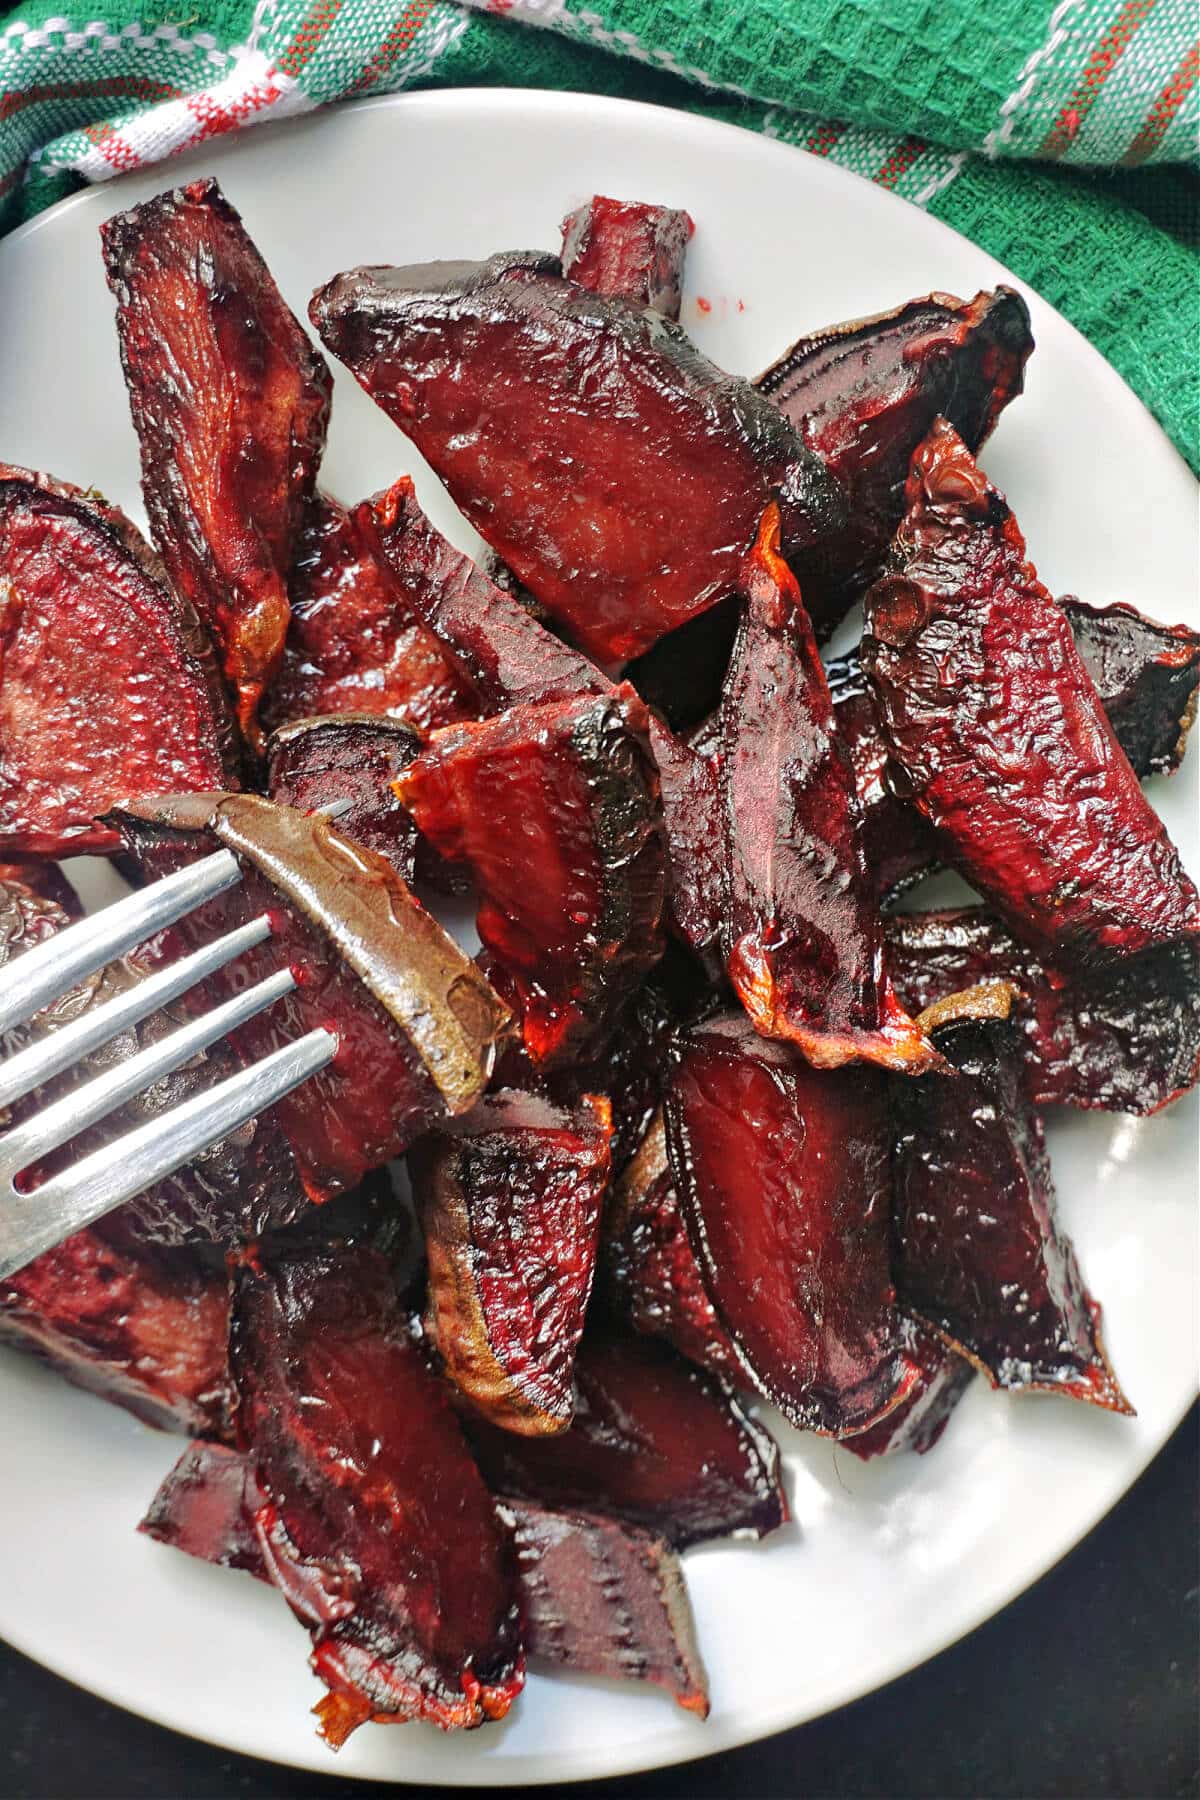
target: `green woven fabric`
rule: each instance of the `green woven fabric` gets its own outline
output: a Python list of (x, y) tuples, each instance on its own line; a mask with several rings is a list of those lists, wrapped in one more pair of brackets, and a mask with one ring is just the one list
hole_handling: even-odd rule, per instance
[(505, 85), (601, 92), (683, 107), (799, 144), (926, 208), (1002, 259), (1091, 338), (1150, 407), (1195, 469), (1200, 467), (1200, 283), (1197, 279), (1200, 197), (1196, 160), (1200, 73), (1194, 0), (915, 0), (595, 0), (469, 0), (189, 0), (188, 6), (119, 0), (66, 15), (48, 0), (0, 16), (0, 230), (23, 220), (75, 188), (192, 148), (206, 137), (346, 98), (419, 86)]

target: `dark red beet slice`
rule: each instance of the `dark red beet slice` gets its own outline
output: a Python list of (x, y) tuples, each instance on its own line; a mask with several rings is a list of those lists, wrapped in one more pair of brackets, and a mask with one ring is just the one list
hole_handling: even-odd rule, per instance
[(531, 1660), (588, 1674), (652, 1683), (665, 1689), (684, 1708), (706, 1719), (709, 1709), (707, 1678), (700, 1656), (682, 1568), (674, 1551), (662, 1537), (630, 1528), (591, 1513), (555, 1511), (514, 1500), (505, 1504), (515, 1520), (515, 1540), (523, 1590), (525, 1644)]
[(679, 318), (682, 281), (687, 248), (695, 228), (688, 212), (640, 202), (625, 202), (597, 194), (590, 201), (563, 220), (562, 273), (576, 284), (595, 293), (623, 300), (636, 307), (649, 308), (676, 322)]
[(779, 1477), (777, 1448), (766, 1429), (744, 1411), (724, 1384), (650, 1339), (618, 1339), (590, 1332), (581, 1344), (576, 1367), (576, 1417), (569, 1431), (552, 1437), (522, 1438), (470, 1418), (464, 1421), (479, 1464), (494, 1491), (553, 1507), (582, 1507), (661, 1534), (676, 1547), (731, 1534), (761, 1537), (787, 1520), (789, 1513)]
[(424, 1228), (429, 1270), (428, 1322), (447, 1375), (485, 1417), (510, 1430), (533, 1435), (565, 1430), (573, 1414), (572, 1374), (594, 1275), (602, 1205), (610, 1170), (611, 1117), (607, 1101), (593, 1099), (570, 1112), (533, 1095), (506, 1090), (487, 1097), (449, 1131), (429, 1136), (409, 1154), (413, 1189)]
[(199, 1262), (190, 1251), (136, 1251), (110, 1241), (95, 1228), (80, 1232), (0, 1283), (0, 1342), (35, 1354), (77, 1386), (123, 1407), (156, 1428), (214, 1436), (227, 1432), (229, 1397), (226, 1361), (229, 1307), (225, 1276)]
[(342, 835), (327, 820), (251, 796), (205, 796), (140, 809), (119, 816), (128, 846), (149, 878), (224, 844), (242, 861), (243, 879), (237, 887), (188, 917), (180, 929), (197, 942), (267, 912), (273, 925), (271, 938), (239, 959), (233, 980), (239, 987), (286, 966), (298, 977), (293, 991), (234, 1035), (238, 1050), (251, 1057), (264, 1055), (316, 1027), (329, 1027), (340, 1040), (335, 1061), (271, 1110), (294, 1152), (309, 1195), (317, 1201), (354, 1183), (366, 1172), (393, 1157), (432, 1125), (470, 1109), (491, 1078), (495, 1045), (507, 1025), (507, 1011), (477, 969), (416, 900), (386, 860)]
[(966, 302), (938, 293), (911, 301), (891, 313), (834, 327), (800, 340), (757, 381), (842, 485), (849, 503), (846, 527), (805, 555), (799, 569), (806, 603), (819, 634), (827, 633), (879, 572), (889, 540), (901, 518), (910, 457), (938, 415), (945, 415), (975, 451), (985, 441), (1007, 403), (1022, 392), (1024, 366), (1034, 345), (1026, 305), (1016, 292), (1002, 287)]
[(938, 1032), (939, 1045), (959, 1076), (905, 1085), (896, 1094), (898, 1117), (893, 1224), (895, 1273), (904, 1309), (931, 1325), (986, 1374), (994, 1387), (1046, 1389), (1120, 1412), (1131, 1412), (1104, 1355), (1099, 1332), (1100, 1309), (1084, 1287), (1071, 1243), (1056, 1227), (1054, 1193), (1041, 1122), (1022, 1097), (1015, 1031), (1003, 1023), (962, 1022)]
[(916, 806), (937, 830), (944, 852), (1040, 956), (1076, 969), (1200, 934), (1200, 900), (1112, 731), (1063, 613), (1036, 577), (1016, 522), (1000, 494), (989, 485), (953, 428), (942, 419), (913, 458), (907, 513), (894, 544), (890, 572), (869, 594), (862, 661), (874, 688), (889, 749)]
[(90, 492), (0, 464), (0, 588), (5, 598), (0, 630), (0, 852), (59, 856), (116, 849), (118, 840), (96, 817), (124, 797), (236, 785), (234, 730), (211, 645), (193, 607), (170, 589), (161, 566), (125, 516)]
[(933, 830), (912, 805), (895, 792), (889, 779), (889, 751), (857, 649), (826, 665), (837, 732), (850, 758), (861, 821), (863, 854), (872, 888), (882, 899), (897, 896), (938, 865), (940, 852)]
[(795, 579), (778, 552), (778, 522), (770, 508), (746, 572), (746, 607), (723, 697), (721, 784), (729, 887), (721, 935), (729, 978), (757, 1029), (767, 1036), (787, 1038), (818, 1068), (862, 1059), (914, 1074), (931, 1065), (933, 1050), (896, 1000), (882, 964), (880, 923), (865, 864), (851, 769), (835, 725), (830, 693)]
[(1073, 596), (1063, 596), (1058, 602), (1071, 625), (1077, 647), (1091, 675), (1115, 733), (1137, 774), (1172, 773), (1180, 764), (1196, 711), (1200, 672), (1200, 635), (1185, 625), (1165, 626), (1123, 603), (1094, 608)]
[(291, 613), (282, 663), (263, 701), (262, 716), (268, 731), (313, 715), (343, 712), (385, 714), (424, 729), (473, 715), (472, 697), (431, 631), (405, 603), (401, 592), (352, 524), (347, 510), (325, 493), (316, 494), (299, 538), (289, 582)]
[(865, 1428), (901, 1402), (912, 1384), (889, 1268), (887, 1230), (890, 1183), (884, 1077), (870, 1070), (814, 1071), (786, 1046), (765, 1041), (741, 1017), (727, 1016), (697, 1026), (677, 1041), (665, 1105), (670, 1163), (689, 1234), (709, 1297), (748, 1377), (794, 1424), (834, 1436)]
[(520, 1009), (525, 1047), (536, 1066), (565, 1058), (603, 1037), (619, 1010), (660, 955), (666, 872), (657, 778), (647, 739), (647, 712), (631, 688), (600, 697), (512, 708), (506, 713), (432, 734), (423, 752), (396, 778), (395, 792), (439, 854), (469, 865), (482, 898), (476, 924), (498, 980)]
[(331, 1691), (317, 1709), (323, 1735), (336, 1749), (362, 1722), (427, 1718), (446, 1729), (476, 1726), (505, 1714), (523, 1683), (515, 1560), (503, 1525), (467, 1449), (442, 1384), (431, 1374), (400, 1313), (387, 1261), (370, 1250), (282, 1258), (241, 1272), (236, 1285), (231, 1357), (239, 1399), (237, 1425), (265, 1498), (255, 1523), (270, 1574), (313, 1637), (312, 1669)]
[(157, 1541), (212, 1564), (243, 1571), (269, 1583), (270, 1579), (255, 1526), (255, 1517), (265, 1501), (249, 1457), (220, 1443), (197, 1441), (189, 1446), (158, 1490), (137, 1530)]
[(289, 618), (287, 583), (324, 443), (331, 387), (328, 368), (283, 300), (258, 251), (214, 180), (175, 189), (109, 219), (101, 228), (108, 282), (118, 302), (117, 325), (133, 420), (141, 445), (143, 486), (152, 535), (176, 588), (191, 601), (221, 646), (225, 672), (238, 697), (238, 718), (251, 744), (258, 744), (257, 705), (282, 656)]
[(474, 526), (539, 602), (599, 661), (627, 660), (734, 589), (764, 506), (774, 495), (780, 503), (785, 553), (808, 547), (844, 523), (843, 500), (832, 479), (770, 402), (708, 362), (678, 328), (649, 313), (584, 292), (544, 257), (507, 253), (480, 264), (444, 263), (401, 269), (360, 269), (340, 275), (315, 295), (310, 312), (326, 343), (419, 448)]
[(390, 785), (418, 754), (421, 740), (413, 728), (399, 720), (367, 714), (339, 713), (302, 719), (273, 733), (267, 744), (268, 791), (275, 802), (309, 811), (335, 804), (338, 832), (386, 858), (405, 882), (412, 881), (417, 849), (417, 832), (411, 818), (397, 800)]
[(913, 1320), (903, 1321), (906, 1355), (918, 1374), (906, 1399), (875, 1426), (844, 1440), (844, 1446), (864, 1461), (909, 1450), (923, 1455), (939, 1442), (957, 1405), (974, 1375), (973, 1365), (950, 1348), (933, 1332)]
[(922, 1010), (957, 991), (985, 982), (1011, 982), (1018, 991), (1012, 1017), (1020, 1030), (1026, 1095), (1035, 1106), (1060, 1105), (1147, 1114), (1169, 1103), (1200, 1080), (1200, 960), (1189, 945), (1171, 945), (1081, 980), (1070, 980), (1039, 961), (983, 908), (971, 907), (895, 917), (887, 921), (888, 960), (901, 995), (914, 1010)]

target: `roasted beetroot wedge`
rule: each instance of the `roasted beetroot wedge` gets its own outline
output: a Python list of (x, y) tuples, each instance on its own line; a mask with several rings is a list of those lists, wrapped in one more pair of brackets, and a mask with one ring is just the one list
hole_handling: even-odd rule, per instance
[(268, 791), (275, 802), (309, 812), (335, 804), (339, 832), (386, 858), (406, 882), (412, 880), (418, 842), (415, 825), (392, 791), (392, 783), (418, 753), (421, 740), (413, 728), (397, 719), (349, 712), (304, 718), (273, 733), (267, 743)]
[(5, 603), (0, 628), (0, 852), (60, 856), (115, 849), (119, 840), (97, 817), (124, 797), (237, 785), (235, 732), (211, 644), (192, 605), (172, 591), (161, 566), (128, 519), (93, 493), (0, 464), (0, 587)]
[(230, 1357), (238, 1392), (237, 1424), (264, 1498), (255, 1525), (270, 1575), (313, 1636), (312, 1669), (330, 1691), (317, 1709), (322, 1736), (336, 1749), (364, 1721), (432, 1720), (445, 1729), (477, 1726), (506, 1712), (523, 1684), (517, 1576), (512, 1546), (464, 1441), (444, 1386), (430, 1373), (399, 1309), (387, 1261), (369, 1249), (281, 1258), (243, 1268), (236, 1283)]
[(688, 212), (640, 202), (625, 202), (597, 194), (588, 203), (563, 219), (561, 272), (573, 282), (597, 294), (623, 300), (636, 307), (648, 308), (675, 322), (679, 318), (682, 282), (687, 249), (695, 228)]
[(615, 1188), (605, 1217), (602, 1259), (605, 1298), (615, 1317), (642, 1332), (662, 1337), (688, 1359), (738, 1383), (744, 1381), (744, 1370), (706, 1292), (687, 1233), (668, 1161), (664, 1121), (660, 1113)]
[(1024, 366), (1033, 347), (1028, 310), (1018, 293), (1002, 287), (967, 302), (939, 293), (912, 301), (890, 313), (828, 329), (799, 341), (757, 381), (841, 484), (849, 502), (847, 526), (804, 557), (799, 571), (807, 604), (819, 634), (827, 633), (879, 572), (889, 540), (901, 518), (910, 457), (938, 415), (947, 417), (974, 451), (986, 440), (1006, 404), (1022, 391)]
[(693, 1248), (709, 1298), (747, 1376), (794, 1424), (832, 1436), (865, 1429), (905, 1399), (914, 1379), (906, 1356), (888, 1261), (888, 1131), (884, 1078), (871, 1070), (813, 1070), (787, 1046), (762, 1040), (744, 1018), (728, 1015), (697, 1026), (677, 1039), (665, 1107), (670, 1164)]
[(869, 884), (850, 764), (836, 730), (830, 693), (795, 579), (779, 552), (778, 521), (770, 508), (746, 570), (746, 608), (723, 697), (721, 780), (728, 878), (722, 942), (729, 978), (759, 1032), (790, 1040), (815, 1067), (832, 1067), (860, 1059), (917, 1074), (934, 1060), (932, 1048), (896, 1001), (882, 964), (878, 910)]
[(595, 1271), (602, 1205), (610, 1171), (611, 1114), (607, 1101), (593, 1099), (570, 1111), (530, 1094), (504, 1090), (489, 1096), (451, 1129), (428, 1137), (409, 1154), (413, 1189), (424, 1228), (429, 1271), (428, 1324), (447, 1375), (485, 1418), (510, 1430), (532, 1435), (563, 1431), (573, 1416), (572, 1370)]
[(1092, 677), (1112, 727), (1136, 772), (1141, 776), (1173, 772), (1181, 762), (1197, 707), (1197, 691), (1200, 686), (1200, 635), (1185, 625), (1165, 626), (1123, 603), (1095, 608), (1071, 595), (1058, 600), (1071, 626), (1076, 645)]
[(198, 1441), (190, 1444), (158, 1490), (137, 1530), (157, 1541), (211, 1564), (236, 1569), (268, 1582), (270, 1578), (254, 1522), (264, 1502), (249, 1456), (220, 1443)]
[(862, 846), (870, 885), (883, 901), (899, 895), (938, 865), (941, 856), (933, 829), (911, 804), (894, 791), (889, 776), (889, 752), (872, 695), (856, 650), (826, 665), (837, 731), (850, 760), (861, 822)]
[(1141, 1114), (1156, 1112), (1200, 1080), (1200, 960), (1190, 945), (1172, 945), (1075, 981), (1044, 965), (983, 908), (970, 907), (937, 912), (895, 916), (887, 922), (888, 959), (900, 994), (914, 1010), (923, 1010), (951, 994), (986, 982), (1009, 982), (1018, 990), (1012, 1017), (1020, 1031), (1025, 1093), (1034, 1106), (1060, 1105)]
[(473, 524), (534, 597), (592, 655), (603, 662), (625, 661), (735, 589), (765, 503), (774, 495), (780, 503), (785, 553), (807, 549), (844, 523), (844, 503), (836, 484), (771, 403), (706, 361), (676, 325), (582, 290), (545, 257), (513, 253), (480, 264), (448, 263), (401, 269), (361, 269), (338, 276), (314, 297), (310, 313), (328, 346), (419, 448)]
[(1039, 956), (1076, 970), (1200, 935), (1200, 900), (1111, 729), (1064, 614), (1038, 580), (1014, 517), (948, 422), (939, 419), (914, 459), (907, 492), (908, 510), (891, 553), (890, 571), (869, 594), (862, 660), (874, 689), (889, 750), (917, 807), (936, 829), (945, 853)]
[(525, 1645), (532, 1661), (581, 1673), (651, 1683), (665, 1689), (681, 1706), (705, 1719), (709, 1711), (706, 1673), (699, 1652), (682, 1567), (666, 1539), (587, 1512), (561, 1512), (514, 1500), (504, 1506), (512, 1514), (522, 1584)]
[(0, 1283), (0, 1342), (34, 1354), (74, 1384), (124, 1408), (154, 1427), (217, 1437), (229, 1431), (227, 1357), (229, 1298), (225, 1275), (198, 1260), (191, 1251), (141, 1251), (113, 1242), (95, 1228), (81, 1231)]
[(942, 1341), (934, 1332), (912, 1320), (904, 1320), (905, 1355), (917, 1373), (906, 1399), (875, 1426), (844, 1440), (844, 1446), (864, 1461), (905, 1451), (924, 1454), (939, 1442), (957, 1405), (975, 1373), (972, 1364)]
[(1054, 1193), (1041, 1123), (1022, 1096), (1015, 1028), (1003, 1023), (962, 1022), (937, 1032), (939, 1045), (959, 1075), (905, 1085), (895, 1095), (898, 1116), (893, 1213), (893, 1258), (900, 1301), (908, 1312), (926, 1322), (986, 1374), (994, 1387), (1044, 1389), (1124, 1413), (1132, 1412), (1105, 1357), (1099, 1334), (1100, 1309), (1084, 1287), (1071, 1243), (1056, 1226)]
[(340, 1043), (335, 1061), (271, 1111), (291, 1145), (309, 1194), (316, 1201), (353, 1184), (439, 1121), (469, 1110), (490, 1080), (497, 1040), (506, 1028), (508, 1012), (477, 969), (412, 895), (388, 861), (339, 833), (327, 820), (253, 796), (207, 795), (142, 807), (118, 816), (128, 848), (150, 878), (223, 844), (237, 855), (244, 869), (241, 884), (185, 920), (187, 935), (199, 942), (266, 912), (273, 926), (271, 938), (238, 960), (239, 985), (290, 965), (298, 980), (292, 992), (235, 1034), (238, 1049), (258, 1057), (320, 1025), (334, 1030)]
[(526, 1049), (537, 1066), (559, 1060), (604, 1038), (619, 1010), (661, 954), (666, 865), (657, 776), (649, 748), (647, 711), (630, 688), (602, 697), (512, 708), (506, 713), (432, 734), (424, 750), (394, 782), (395, 792), (429, 842), (443, 857), (468, 864), (481, 895), (476, 927), (502, 985), (517, 1001)]
[(405, 603), (403, 594), (357, 531), (344, 507), (320, 492), (313, 499), (298, 541), (289, 581), (291, 614), (281, 665), (265, 696), (261, 715), (268, 730), (315, 715), (339, 712), (386, 714), (423, 729), (474, 715), (471, 695), (430, 630)]
[(175, 586), (193, 604), (220, 644), (225, 672), (237, 696), (239, 721), (250, 743), (258, 744), (256, 707), (283, 654), (289, 615), (287, 583), (324, 443), (331, 387), (328, 369), (284, 301), (240, 218), (211, 179), (169, 191), (107, 221), (101, 229), (109, 285), (117, 300), (118, 335), (133, 419), (141, 445), (143, 486), (152, 535)]
[(650, 1339), (623, 1339), (590, 1332), (580, 1347), (576, 1368), (576, 1418), (567, 1433), (527, 1439), (468, 1418), (464, 1422), (481, 1467), (493, 1491), (553, 1507), (584, 1508), (659, 1533), (676, 1547), (731, 1534), (761, 1537), (787, 1520), (788, 1510), (779, 1475), (777, 1446), (764, 1427), (746, 1413), (724, 1384)]

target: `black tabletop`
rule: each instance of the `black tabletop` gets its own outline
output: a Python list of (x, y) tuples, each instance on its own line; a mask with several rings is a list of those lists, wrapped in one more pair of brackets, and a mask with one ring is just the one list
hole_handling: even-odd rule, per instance
[[(776, 1796), (995, 1797), (1163, 1800), (1200, 1794), (1200, 1632), (1200, 1415), (1194, 1415), (1110, 1517), (1048, 1577), (981, 1630), (912, 1675), (827, 1718), (749, 1748), (650, 1776), (576, 1787), (591, 1800), (619, 1794), (633, 1800), (772, 1800)], [(337, 1777), (305, 1774), (233, 1757), (154, 1727), (80, 1693), (0, 1644), (0, 1800), (312, 1800), (384, 1791)], [(817, 1653), (797, 1618), (797, 1643), (804, 1656)], [(404, 1795), (442, 1795), (447, 1790), (410, 1788)], [(546, 1800), (571, 1790), (545, 1788)]]

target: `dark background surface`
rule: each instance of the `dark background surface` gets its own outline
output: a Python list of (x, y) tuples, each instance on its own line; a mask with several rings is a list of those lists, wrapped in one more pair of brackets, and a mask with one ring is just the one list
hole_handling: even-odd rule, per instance
[[(1083, 1545), (1036, 1587), (971, 1637), (911, 1675), (828, 1717), (755, 1746), (653, 1775), (535, 1792), (547, 1800), (570, 1791), (597, 1800), (620, 1794), (634, 1800), (773, 1800), (774, 1796), (904, 1797), (1077, 1797), (1081, 1800), (1164, 1800), (1200, 1795), (1200, 1453), (1200, 1414), (1193, 1415), (1134, 1489)], [(230, 1756), (166, 1732), (84, 1695), (0, 1644), (0, 1800), (312, 1800), (389, 1791), (338, 1778), (333, 1757), (328, 1778)], [(821, 1654), (796, 1619), (796, 1657)], [(445, 1794), (448, 1790), (413, 1788), (405, 1796)]]

